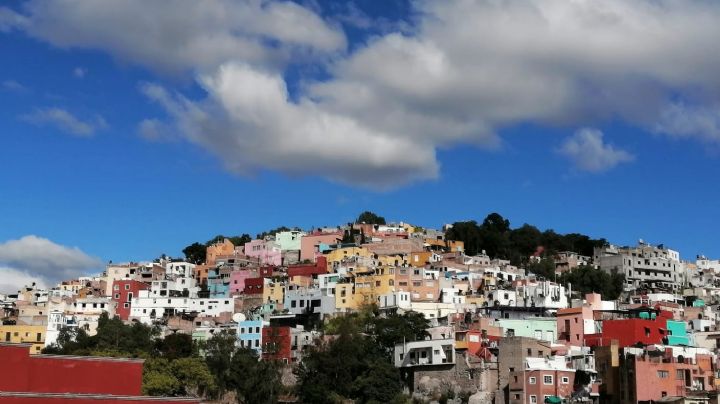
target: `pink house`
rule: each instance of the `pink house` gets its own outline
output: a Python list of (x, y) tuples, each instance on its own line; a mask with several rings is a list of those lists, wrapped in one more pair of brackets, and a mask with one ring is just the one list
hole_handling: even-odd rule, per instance
[(257, 240), (253, 240), (245, 244), (244, 248), (244, 252), (247, 257), (259, 259), (260, 264), (278, 266), (282, 265), (282, 252), (280, 246), (273, 241)]
[(230, 295), (240, 294), (244, 292), (245, 287), (246, 279), (250, 278), (257, 277), (257, 272), (255, 271), (240, 269), (242, 270), (235, 270), (230, 273)]
[(601, 310), (602, 306), (601, 295), (596, 293), (590, 293), (585, 295), (585, 303), (580, 307), (561, 309), (557, 311), (557, 323), (558, 343), (568, 346), (581, 346), (585, 345), (585, 336), (593, 334), (596, 332), (594, 313), (595, 310)]
[(584, 346), (585, 334), (594, 334), (595, 330), (592, 307), (587, 306), (580, 307), (561, 309), (557, 311), (557, 321), (558, 343), (564, 344), (568, 346)]
[(327, 244), (335, 244), (342, 240), (342, 233), (338, 232), (334, 233), (329, 233), (315, 232), (317, 233), (308, 234), (301, 237), (301, 245), (300, 260), (303, 261), (308, 260), (314, 262), (319, 252), (318, 248), (320, 243)]

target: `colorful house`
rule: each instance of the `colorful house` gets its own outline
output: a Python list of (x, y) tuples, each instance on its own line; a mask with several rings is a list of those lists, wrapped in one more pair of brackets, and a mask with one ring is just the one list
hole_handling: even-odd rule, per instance
[(127, 321), (130, 315), (131, 311), (132, 300), (138, 296), (140, 291), (149, 289), (149, 287), (146, 283), (133, 280), (114, 280), (112, 288), (112, 300), (115, 306), (115, 311), (117, 316), (124, 321)]

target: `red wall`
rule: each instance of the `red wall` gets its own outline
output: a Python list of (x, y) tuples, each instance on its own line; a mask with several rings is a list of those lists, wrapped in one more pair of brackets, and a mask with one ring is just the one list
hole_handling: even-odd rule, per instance
[(323, 256), (318, 256), (316, 264), (304, 265), (297, 265), (291, 266), (287, 268), (287, 273), (289, 277), (298, 276), (310, 276), (320, 274), (327, 274), (327, 258)]
[[(262, 330), (263, 354), (263, 359), (279, 360), (286, 359), (289, 363), (292, 359), (291, 346), (291, 334), (290, 327), (282, 326), (276, 326), (274, 327), (263, 327)], [(278, 344), (277, 348), (277, 352), (273, 354), (265, 353), (265, 344), (272, 343)]]
[(139, 404), (151, 402), (155, 403), (174, 404), (200, 403), (200, 399), (172, 398), (152, 399), (149, 397), (129, 397), (107, 396), (79, 396), (62, 394), (42, 395), (39, 394), (30, 396), (26, 395), (0, 393), (0, 403), (7, 404), (41, 404), (49, 402), (56, 402), (64, 404), (88, 404), (118, 402), (135, 404)]
[[(137, 298), (140, 290), (144, 290), (148, 289), (148, 285), (142, 282), (131, 280), (116, 280), (113, 282), (112, 295), (112, 299), (116, 304), (116, 313), (119, 318), (123, 320), (128, 320), (131, 310), (131, 305), (127, 308), (124, 307), (124, 303), (131, 303), (128, 299), (129, 292), (133, 294), (133, 299)], [(125, 285), (129, 285), (129, 289), (125, 290)], [(118, 287), (117, 291), (115, 288), (116, 284)], [(115, 295), (119, 295), (118, 299)]]
[(264, 278), (246, 278), (245, 281), (245, 288), (243, 294), (247, 295), (258, 294), (262, 295), (264, 287)]
[(141, 395), (143, 363), (141, 360), (120, 360), (108, 358), (75, 357), (71, 356), (29, 355), (30, 346), (19, 344), (0, 344), (0, 391), (11, 392), (70, 393), (81, 393), (123, 395)]
[[(666, 319), (659, 316), (656, 320), (650, 320), (634, 318), (630, 319), (614, 320), (606, 320), (602, 322), (602, 334), (590, 334), (585, 336), (585, 344), (588, 346), (608, 346), (613, 339), (618, 340), (619, 347), (628, 347), (640, 342), (646, 345), (653, 344), (661, 344), (663, 339), (666, 335)], [(646, 332), (646, 327), (649, 332)]]

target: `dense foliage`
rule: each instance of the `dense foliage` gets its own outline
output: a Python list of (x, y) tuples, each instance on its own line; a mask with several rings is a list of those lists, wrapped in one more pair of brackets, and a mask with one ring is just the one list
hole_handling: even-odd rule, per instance
[(303, 361), (297, 369), (298, 382), (297, 393), (303, 403), (315, 403), (342, 402), (349, 400), (359, 403), (382, 403), (405, 402), (406, 398), (402, 393), (402, 380), (400, 372), (392, 363), (392, 355), (395, 344), (424, 338), (429, 324), (421, 314), (411, 313), (378, 317), (370, 306), (358, 313), (334, 319), (326, 326), (326, 333), (334, 336), (327, 344), (312, 348), (305, 355)]
[(357, 217), (356, 223), (363, 223), (370, 224), (385, 225), (386, 221), (385, 218), (374, 213), (369, 211), (364, 211)]
[(509, 221), (497, 213), (490, 213), (479, 226), (476, 221), (455, 222), (446, 233), (446, 239), (463, 241), (467, 255), (476, 255), (484, 251), (492, 258), (509, 259), (513, 265), (525, 265), (531, 255), (537, 253), (541, 256), (550, 257), (561, 251), (573, 251), (583, 255), (592, 256), (594, 247), (606, 244), (606, 239), (594, 239), (579, 233), (559, 234), (552, 230), (541, 231), (532, 225), (527, 224), (515, 229), (511, 229)]
[(143, 394), (154, 396), (187, 396), (211, 398), (221, 397), (228, 392), (233, 392), (239, 403), (275, 403), (281, 390), (279, 368), (274, 362), (260, 361), (255, 351), (235, 348), (236, 337), (233, 333), (224, 331), (205, 342), (197, 345), (188, 334), (172, 334), (160, 339), (157, 329), (138, 323), (126, 325), (117, 317), (111, 318), (104, 312), (99, 319), (97, 335), (89, 336), (82, 328), (63, 328), (56, 343), (44, 349), (42, 353), (144, 358), (143, 383)]

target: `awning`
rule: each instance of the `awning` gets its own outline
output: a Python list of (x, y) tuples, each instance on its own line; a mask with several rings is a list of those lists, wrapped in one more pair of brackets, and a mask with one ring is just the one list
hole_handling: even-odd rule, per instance
[(549, 396), (545, 398), (544, 403), (553, 404), (560, 404), (562, 403), (562, 399), (556, 396)]

